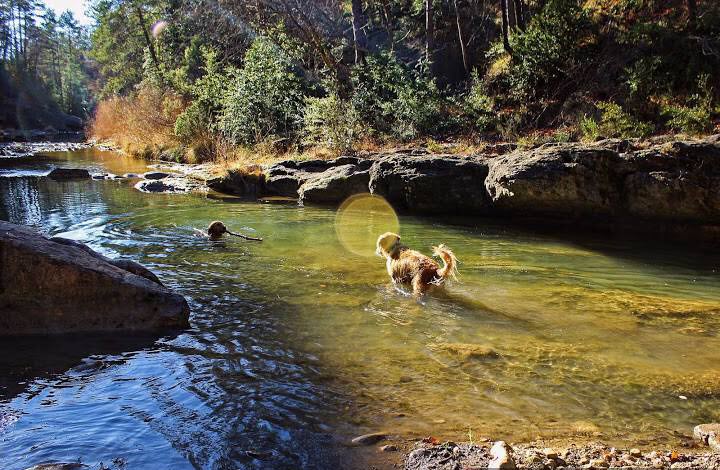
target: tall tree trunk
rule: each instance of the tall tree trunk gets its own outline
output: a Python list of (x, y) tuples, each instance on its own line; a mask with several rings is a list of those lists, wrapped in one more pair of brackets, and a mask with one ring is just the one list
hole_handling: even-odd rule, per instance
[(362, 0), (352, 0), (351, 3), (352, 19), (353, 35), (355, 55), (355, 63), (357, 64), (365, 60), (364, 59), (367, 51), (367, 42), (365, 33), (363, 29), (367, 23), (363, 11), (362, 4)]
[(690, 29), (694, 29), (696, 24), (697, 15), (697, 11), (696, 0), (687, 0), (688, 20), (688, 26)]
[(456, 16), (456, 20), (458, 37), (462, 58), (464, 69), (467, 75), (470, 73), (468, 59), (463, 37), (460, 16), (459, 10), (458, 9), (457, 0), (453, 0)]
[(433, 0), (425, 0), (426, 32), (426, 60), (429, 66), (432, 62), (433, 56), (434, 40), (434, 19)]
[(503, 47), (506, 52), (512, 54), (512, 49), (509, 42), (509, 17), (508, 5), (507, 0), (500, 0), (501, 7), (502, 25)]
[(523, 31), (525, 30), (525, 16), (523, 0), (513, 0), (515, 17), (515, 21), (516, 27)]
[(153, 62), (158, 71), (160, 70), (159, 62), (156, 54), (155, 49), (146, 26), (145, 23), (141, 8), (136, 5), (135, 9), (140, 25), (141, 29), (151, 56)]

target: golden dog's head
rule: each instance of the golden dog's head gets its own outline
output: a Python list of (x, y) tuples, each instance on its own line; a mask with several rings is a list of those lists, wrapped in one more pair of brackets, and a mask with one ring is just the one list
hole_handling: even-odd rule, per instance
[(400, 236), (394, 233), (390, 232), (386, 232), (378, 238), (377, 242), (376, 255), (383, 257), (388, 257), (394, 250), (399, 243), (400, 239)]

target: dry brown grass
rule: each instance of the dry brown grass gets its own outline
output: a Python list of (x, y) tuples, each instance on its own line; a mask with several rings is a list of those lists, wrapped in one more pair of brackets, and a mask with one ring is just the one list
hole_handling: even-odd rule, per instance
[(178, 115), (184, 110), (185, 105), (179, 96), (150, 87), (145, 87), (133, 96), (113, 98), (100, 102), (89, 130), (90, 136), (95, 139), (102, 141), (110, 141), (130, 154), (147, 157), (155, 156), (164, 150), (176, 147), (180, 144), (174, 133), (174, 125)]

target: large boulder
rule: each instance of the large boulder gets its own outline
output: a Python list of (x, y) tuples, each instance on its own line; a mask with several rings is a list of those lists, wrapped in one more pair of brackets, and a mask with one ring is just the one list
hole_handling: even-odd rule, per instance
[(188, 327), (189, 307), (184, 298), (162, 286), (154, 275), (144, 268), (132, 262), (112, 262), (78, 242), (45, 238), (29, 228), (0, 221), (0, 335), (49, 334), (74, 332), (151, 330), (168, 327)]
[(374, 163), (370, 171), (369, 189), (371, 193), (383, 196), (391, 203), (406, 210), (429, 213), (448, 213), (481, 214), (487, 213), (489, 209), (489, 201), (483, 183), (488, 173), (488, 165), (486, 160), (480, 158), (445, 156), (393, 156), (388, 158), (381, 159)]
[(264, 184), (264, 175), (258, 172), (252, 172), (241, 170), (231, 170), (222, 176), (209, 179), (205, 182), (209, 188), (222, 193), (229, 194), (241, 197), (255, 198), (261, 195)]
[(368, 170), (353, 164), (347, 164), (331, 168), (310, 177), (301, 185), (298, 191), (301, 203), (330, 204), (338, 204), (354, 194), (364, 193), (368, 193), (369, 174)]
[[(366, 178), (361, 174), (368, 169), (372, 163), (372, 160), (349, 156), (343, 156), (330, 160), (309, 160), (301, 161), (289, 160), (276, 163), (265, 168), (264, 194), (271, 195), (303, 198), (304, 193), (308, 193), (304, 201), (324, 204), (337, 202), (339, 195), (323, 197), (320, 193), (325, 187), (329, 192), (340, 193), (350, 195), (356, 193), (359, 182)], [(343, 180), (349, 185), (354, 187), (344, 191), (340, 188)], [(311, 180), (315, 181), (301, 191), (301, 187)], [(367, 192), (367, 181), (365, 181), (365, 188), (360, 192)], [(334, 170), (340, 167), (346, 167), (341, 170)], [(330, 181), (336, 179), (335, 184)]]
[(294, 165), (290, 166), (285, 162), (280, 164), (272, 165), (265, 170), (265, 190), (267, 194), (296, 198), (298, 195), (298, 191), (303, 181), (300, 177), (296, 167)]
[(720, 223), (720, 146), (714, 138), (705, 141), (693, 142), (673, 142), (661, 146), (623, 155), (622, 172), (624, 176), (621, 180), (624, 203), (624, 207), (628, 214), (648, 219), (660, 219), (670, 221), (683, 221), (701, 223)]
[(621, 184), (617, 179), (615, 171), (621, 161), (619, 154), (609, 149), (587, 147), (577, 144), (561, 146), (547, 145), (531, 151), (517, 152), (492, 160), (485, 186), (496, 212), (518, 216), (536, 215), (573, 216), (587, 215), (598, 216), (610, 215), (617, 211), (621, 199), (619, 191)]

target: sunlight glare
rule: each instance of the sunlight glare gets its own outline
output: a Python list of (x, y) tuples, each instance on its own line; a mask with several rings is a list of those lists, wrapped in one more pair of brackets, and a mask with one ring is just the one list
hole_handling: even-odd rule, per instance
[(366, 257), (375, 256), (375, 244), (379, 235), (388, 231), (399, 233), (400, 224), (397, 216), (391, 205), (383, 197), (367, 193), (353, 195), (343, 202), (336, 213), (335, 222), (335, 230), (338, 238), (345, 249), (357, 255)]

